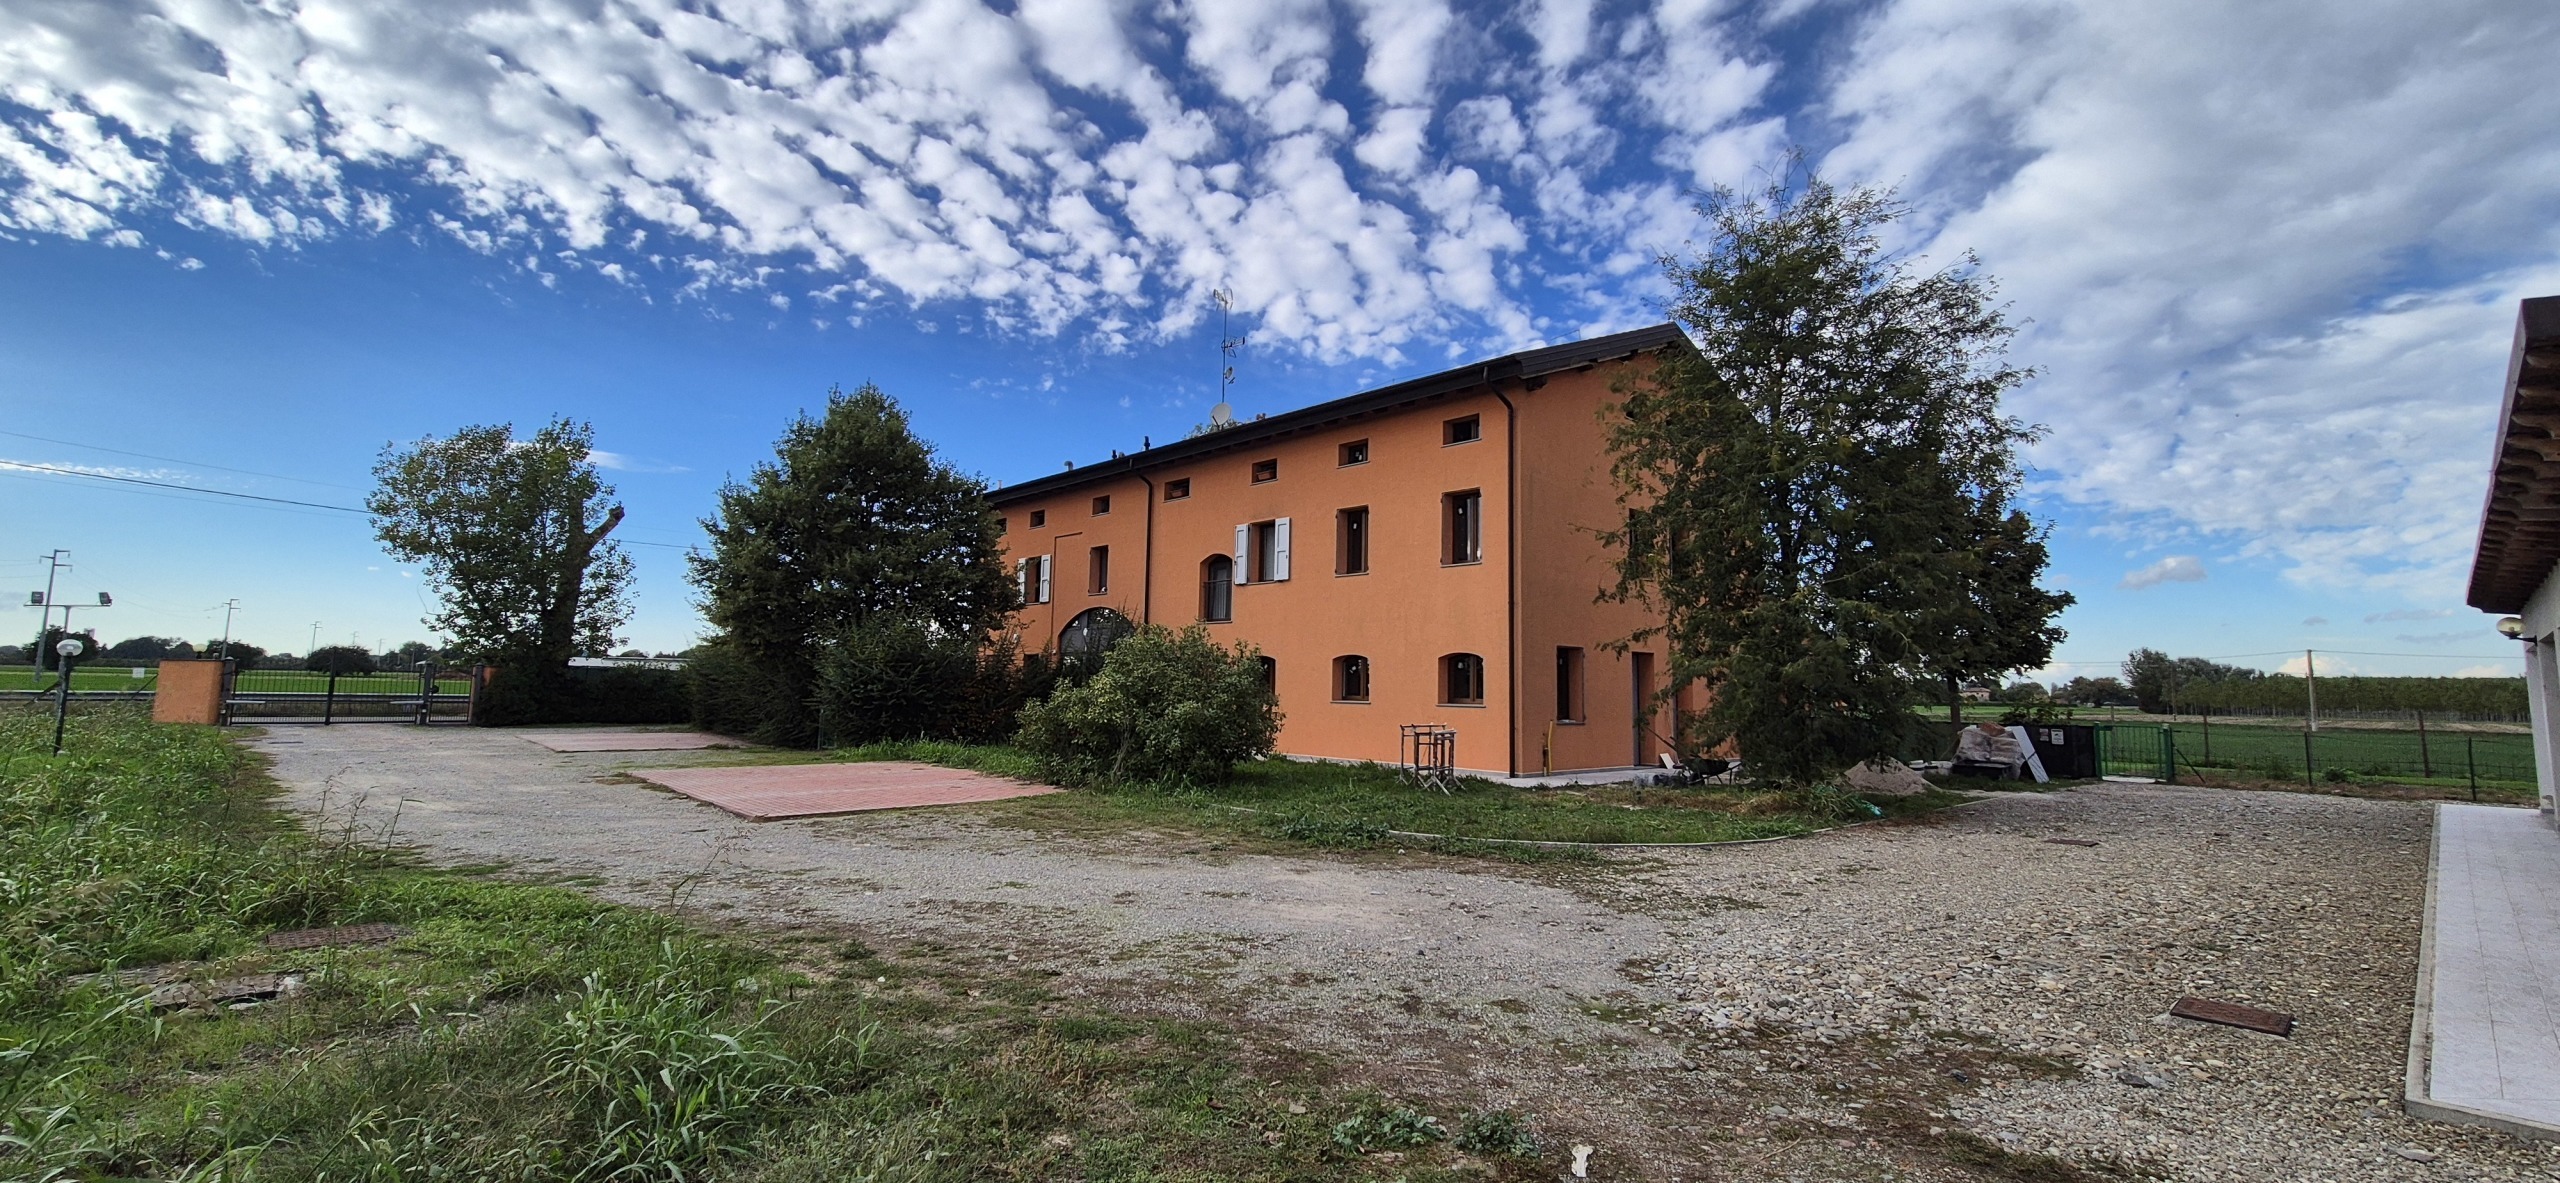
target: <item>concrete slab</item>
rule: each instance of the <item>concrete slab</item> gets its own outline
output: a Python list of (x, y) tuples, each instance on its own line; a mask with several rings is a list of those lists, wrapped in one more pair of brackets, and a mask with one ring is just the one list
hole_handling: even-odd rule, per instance
[(912, 763), (868, 762), (775, 766), (631, 770), (630, 775), (754, 821), (1000, 800), (1056, 792), (1055, 788), (980, 773)]
[(2528, 1136), (2560, 1140), (2560, 1009), (2551, 1004), (2549, 985), (2560, 981), (2560, 838), (2534, 809), (2458, 804), (2438, 806), (2405, 1105), (2414, 1116), (2493, 1127)]
[(555, 752), (569, 753), (631, 751), (691, 750), (744, 746), (740, 741), (711, 733), (690, 731), (564, 730), (541, 730), (521, 733), (526, 740)]

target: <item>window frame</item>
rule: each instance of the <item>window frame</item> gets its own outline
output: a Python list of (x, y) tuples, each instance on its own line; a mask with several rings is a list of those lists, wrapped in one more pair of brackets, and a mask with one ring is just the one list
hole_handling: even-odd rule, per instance
[(1370, 572), (1370, 507), (1364, 505), (1337, 510), (1337, 557), (1335, 573), (1338, 577), (1365, 575)]
[(1029, 511), (1029, 529), (1041, 529), (1046, 527), (1046, 510), (1036, 509)]
[(1186, 477), (1168, 480), (1163, 487), (1162, 501), (1172, 501), (1188, 499), (1191, 495), (1190, 479)]
[(1440, 557), (1442, 566), (1478, 565), (1484, 561), (1483, 533), (1483, 501), (1481, 488), (1444, 493), (1442, 500), (1443, 543)]
[(1111, 497), (1108, 493), (1094, 496), (1091, 501), (1091, 515), (1096, 517), (1108, 515), (1111, 511)]
[[(1486, 675), (1484, 659), (1481, 655), (1463, 652), (1443, 654), (1439, 661), (1439, 705), (1446, 707), (1482, 707), (1486, 705)], [(1472, 698), (1458, 694), (1461, 669), (1469, 672)]]
[(1106, 544), (1089, 547), (1088, 584), (1088, 595), (1100, 596), (1109, 594), (1110, 547)]
[(1454, 417), (1443, 421), (1443, 447), (1451, 447), (1478, 442), (1483, 439), (1482, 418), (1480, 413)]
[(1585, 649), (1579, 646), (1557, 646), (1555, 721), (1560, 724), (1579, 725), (1588, 722), (1587, 657)]
[(1337, 454), (1339, 467), (1349, 467), (1367, 464), (1370, 459), (1370, 440), (1364, 437), (1360, 439), (1345, 442), (1339, 445)]
[(1251, 463), (1249, 484), (1271, 483), (1278, 479), (1279, 467), (1278, 458), (1272, 457), (1254, 461)]
[[(1332, 699), (1335, 703), (1364, 705), (1371, 702), (1372, 690), (1372, 671), (1369, 659), (1365, 655), (1350, 654), (1337, 656), (1334, 660)], [(1358, 693), (1353, 693), (1355, 678)]]
[[(1211, 555), (1200, 563), (1201, 600), (1198, 607), (1200, 621), (1206, 623), (1228, 623), (1234, 620), (1234, 593), (1235, 583), (1232, 557), (1222, 553)], [(1211, 615), (1213, 588), (1221, 588), (1222, 614)], [(1226, 576), (1223, 580), (1212, 579), (1211, 573), (1216, 564), (1225, 564)]]

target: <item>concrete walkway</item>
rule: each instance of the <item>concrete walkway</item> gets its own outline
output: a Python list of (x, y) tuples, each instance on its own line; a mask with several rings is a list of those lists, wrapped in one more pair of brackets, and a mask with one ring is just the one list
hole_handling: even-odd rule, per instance
[(2560, 1011), (2549, 994), (2560, 985), (2560, 835), (2533, 809), (2446, 803), (2438, 808), (2432, 877), (2408, 1075), (2407, 1107), (2414, 1116), (2500, 1128), (2528, 1136), (2560, 1140)]

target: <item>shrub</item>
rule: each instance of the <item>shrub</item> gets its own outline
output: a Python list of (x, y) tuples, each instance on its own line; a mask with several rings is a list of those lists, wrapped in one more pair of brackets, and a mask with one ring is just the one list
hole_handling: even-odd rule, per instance
[(1356, 1154), (1376, 1149), (1406, 1149), (1438, 1142), (1447, 1136), (1436, 1119), (1409, 1107), (1370, 1107), (1336, 1124), (1331, 1131), (1331, 1139), (1336, 1148)]
[(786, 747), (816, 747), (819, 742), (818, 723), (807, 692), (787, 676), (755, 662), (735, 645), (713, 642), (690, 651), (685, 675), (692, 701), (694, 723), (703, 729), (764, 744)]
[(978, 743), (1002, 741), (1011, 734), (1020, 711), (1031, 697), (1045, 694), (1048, 664), (1037, 656), (1026, 663), (1010, 638), (983, 645), (977, 638), (945, 634), (916, 621), (879, 618), (842, 634), (820, 659), (815, 701), (818, 729), (829, 745), (860, 745), (885, 741), (923, 739)]
[(1222, 783), (1237, 764), (1271, 754), (1281, 720), (1276, 699), (1264, 682), (1257, 650), (1242, 642), (1231, 650), (1211, 640), (1204, 626), (1194, 625), (1180, 632), (1148, 624), (1113, 646), (1100, 672), (1082, 685), (1060, 688), (1046, 701), (1031, 704), (1022, 711), (1018, 743), (1040, 760), (1044, 775), (1068, 784), (1144, 782), (1198, 784)]
[(1533, 1128), (1519, 1116), (1509, 1111), (1480, 1111), (1470, 1113), (1463, 1118), (1453, 1142), (1460, 1149), (1475, 1154), (1532, 1157), (1540, 1151), (1540, 1141)]

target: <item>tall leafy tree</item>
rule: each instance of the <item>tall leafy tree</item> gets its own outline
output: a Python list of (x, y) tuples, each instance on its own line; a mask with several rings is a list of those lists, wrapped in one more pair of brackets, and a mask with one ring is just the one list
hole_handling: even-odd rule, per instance
[(878, 619), (906, 622), (946, 637), (979, 637), (999, 626), (1016, 605), (998, 555), (1001, 532), (983, 483), (939, 461), (894, 400), (868, 383), (850, 393), (831, 389), (822, 416), (796, 418), (776, 444), (776, 460), (721, 488), (717, 513), (702, 522), (712, 541), (708, 552), (691, 558), (691, 579), (702, 593), (702, 609), (724, 643), (762, 680), (756, 712), (792, 715), (767, 721), (760, 733), (788, 743), (812, 739), (815, 717), (810, 705), (821, 651), (848, 632)]
[(451, 639), (455, 653), (528, 670), (539, 680), (563, 675), (570, 657), (610, 651), (616, 630), (630, 617), (631, 561), (609, 537), (625, 515), (590, 458), (591, 426), (557, 418), (529, 437), (519, 438), (511, 425), (468, 426), (443, 439), (423, 439), (405, 449), (386, 447), (374, 470), (377, 486), (367, 499), (379, 540), (393, 556), (419, 565), (440, 606), (422, 622)]
[(1670, 685), (1701, 684), (1709, 705), (1684, 723), (1686, 742), (1704, 748), (1732, 741), (1757, 778), (1781, 784), (1810, 785), (1861, 759), (1894, 751), (1912, 722), (1910, 711), (1946, 673), (1988, 672), (2042, 662), (2060, 633), (2050, 619), (2069, 599), (2034, 587), (2045, 558), (2039, 529), (2010, 507), (2020, 479), (2016, 450), (2032, 429), (2000, 412), (1999, 397), (2030, 375), (2004, 360), (2013, 331), (1972, 259), (1924, 273), (1886, 251), (1880, 235), (1903, 211), (1887, 192), (1839, 189), (1799, 173), (1746, 198), (1720, 190), (1704, 206), (1714, 234), (1701, 255), (1663, 260), (1675, 294), (1670, 309), (1699, 348), (1674, 354), (1624, 389), (1610, 428), (1613, 468), (1627, 512), (1624, 527), (1604, 536), (1618, 551), (1613, 598), (1646, 604), (1665, 622), (1626, 641), (1666, 640)]

